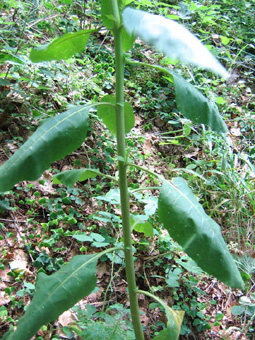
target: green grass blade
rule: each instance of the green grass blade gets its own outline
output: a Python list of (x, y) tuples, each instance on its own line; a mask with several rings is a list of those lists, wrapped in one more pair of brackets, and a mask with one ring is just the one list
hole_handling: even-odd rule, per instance
[(219, 225), (206, 214), (203, 208), (198, 202), (196, 197), (189, 188), (184, 179), (180, 178), (175, 178), (170, 182), (165, 181), (160, 193), (158, 207), (158, 215), (160, 220), (168, 231), (172, 238), (180, 244), (185, 252), (204, 270), (217, 278), (226, 284), (232, 287), (239, 288), (243, 288), (243, 281), (239, 271), (222, 237)]
[(15, 184), (23, 180), (28, 180), (32, 181), (38, 179), (44, 170), (48, 168), (53, 161), (59, 160), (78, 148), (82, 143), (87, 135), (88, 121), (88, 112), (91, 105), (86, 105), (86, 106), (71, 109), (56, 116), (46, 120), (26, 142), (17, 151), (13, 156), (0, 167), (0, 192), (3, 192), (12, 189)]
[(66, 310), (70, 308), (81, 299), (89, 294), (96, 287), (96, 266), (98, 257), (98, 253), (94, 255), (79, 255), (74, 257), (69, 263), (64, 265), (55, 273), (49, 276), (43, 273), (39, 273), (36, 282), (36, 287), (35, 294), (32, 301), (28, 307), (24, 316), (18, 321), (16, 332), (10, 331), (3, 337), (3, 340), (29, 340), (44, 325), (55, 320)]

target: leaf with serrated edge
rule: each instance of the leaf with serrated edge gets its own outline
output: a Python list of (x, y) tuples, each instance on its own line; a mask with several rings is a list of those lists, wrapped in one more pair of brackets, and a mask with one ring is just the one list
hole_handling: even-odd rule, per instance
[(202, 206), (198, 202), (196, 197), (189, 188), (184, 179), (180, 178), (175, 178), (171, 181), (164, 181), (163, 186), (160, 192), (158, 208), (158, 213), (159, 219), (167, 230), (172, 238), (180, 244), (185, 252), (205, 271), (232, 287), (239, 288), (243, 288), (243, 281), (239, 271), (222, 237), (219, 225), (206, 214)]

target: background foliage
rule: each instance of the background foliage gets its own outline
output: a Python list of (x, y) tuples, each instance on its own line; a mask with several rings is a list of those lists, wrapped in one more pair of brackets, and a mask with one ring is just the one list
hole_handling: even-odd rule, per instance
[[(228, 336), (228, 330), (234, 324), (241, 332), (246, 328), (248, 339), (253, 330), (252, 317), (254, 313), (254, 157), (255, 153), (254, 140), (254, 4), (250, 1), (216, 1), (209, 3), (201, 0), (195, 2), (139, 1), (140, 8), (176, 19), (194, 32), (231, 72), (231, 78), (225, 83), (210, 73), (186, 66), (181, 66), (153, 51), (138, 39), (130, 53), (131, 58), (172, 68), (207, 96), (213, 105), (217, 105), (230, 132), (225, 137), (193, 124), (179, 113), (168, 77), (153, 70), (129, 65), (126, 70), (126, 100), (131, 101), (136, 110), (136, 125), (127, 140), (130, 150), (129, 157), (157, 172), (168, 176), (183, 175), (198, 196), (208, 214), (221, 225), (223, 234), (241, 269), (247, 287), (244, 292), (231, 291), (227, 294), (222, 284), (212, 282), (161, 229), (153, 214), (156, 206), (153, 195), (134, 193), (132, 208), (134, 216), (145, 208), (145, 214), (151, 218), (152, 237), (147, 226), (136, 231), (134, 238), (134, 247), (145, 255), (137, 264), (139, 286), (156, 292), (170, 304), (176, 304), (187, 313), (181, 333), (183, 338), (191, 338), (199, 333), (198, 338), (218, 336), (223, 338)], [(23, 2), (12, 0), (2, 2), (0, 23), (1, 31), (0, 123), (1, 161), (6, 161), (28, 137), (41, 120), (67, 110), (73, 110), (73, 106), (100, 99), (113, 91), (114, 62), (110, 36), (100, 29), (99, 7), (96, 1), (59, 1)], [(54, 164), (39, 181), (22, 183), (8, 194), (1, 196), (0, 209), (1, 245), (2, 249), (1, 268), (3, 272), (1, 286), (2, 294), (0, 311), (3, 335), (22, 313), (34, 293), (34, 277), (37, 272), (54, 273), (69, 257), (69, 253), (77, 254), (94, 252), (106, 245), (114, 245), (122, 242), (119, 226), (119, 203), (113, 189), (105, 199), (105, 195), (114, 183), (109, 177), (100, 182), (92, 178), (71, 189), (53, 183), (52, 174), (75, 167), (99, 168), (102, 173), (114, 173), (114, 143), (95, 116), (85, 145), (62, 161)], [(87, 339), (91, 321), (96, 324), (95, 330), (104, 329), (114, 320), (119, 329), (128, 329), (132, 338), (128, 311), (125, 307), (125, 287), (121, 282), (123, 274), (123, 256), (120, 252), (114, 259), (113, 267), (108, 263), (109, 253), (103, 258), (99, 278), (106, 294), (95, 292), (99, 306), (91, 297), (82, 304), (91, 303), (90, 307), (76, 311), (76, 319), (68, 323), (64, 322), (47, 326), (39, 332), (38, 339), (60, 338), (60, 329), (68, 338), (80, 335)], [(78, 31), (81, 27), (99, 31), (89, 40), (87, 50), (66, 61), (31, 64), (28, 57), (31, 47), (50, 41), (54, 36)], [(149, 339), (151, 332), (166, 327), (159, 304), (143, 302), (144, 324)], [(129, 174), (134, 191), (140, 182), (149, 187), (157, 185), (150, 176), (143, 176), (134, 169)], [(149, 316), (153, 319), (152, 330), (148, 325)], [(168, 261), (162, 259), (169, 247)], [(239, 306), (238, 310), (229, 311), (231, 306)], [(108, 202), (116, 202), (113, 210)], [(119, 316), (126, 312), (124, 320)], [(240, 294), (247, 299), (239, 300)], [(169, 273), (169, 262), (173, 266)]]

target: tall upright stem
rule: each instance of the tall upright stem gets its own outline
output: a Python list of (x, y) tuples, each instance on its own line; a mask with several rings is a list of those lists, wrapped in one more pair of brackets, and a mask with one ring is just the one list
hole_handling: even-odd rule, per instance
[(135, 332), (136, 340), (143, 340), (144, 338), (140, 319), (140, 315), (136, 291), (137, 290), (136, 286), (134, 265), (130, 221), (130, 208), (128, 188), (126, 168), (127, 170), (126, 157), (125, 132), (124, 103), (124, 57), (122, 45), (121, 28), (121, 23), (119, 9), (117, 0), (111, 0), (112, 12), (115, 21), (113, 30), (115, 45), (115, 57), (116, 79), (116, 114), (117, 136), (118, 165), (119, 167), (119, 182), (122, 218), (123, 235), (124, 239), (126, 275), (127, 279), (131, 313), (133, 326)]

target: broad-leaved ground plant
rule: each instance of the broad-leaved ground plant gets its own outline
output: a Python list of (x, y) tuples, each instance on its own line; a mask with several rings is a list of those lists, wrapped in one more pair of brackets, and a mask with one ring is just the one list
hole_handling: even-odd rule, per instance
[[(30, 339), (43, 325), (51, 322), (66, 310), (93, 291), (96, 286), (96, 272), (97, 260), (106, 253), (122, 250), (125, 255), (125, 266), (132, 321), (136, 339), (140, 340), (144, 339), (139, 310), (137, 295), (142, 294), (154, 299), (164, 307), (168, 321), (166, 328), (157, 335), (155, 339), (178, 339), (184, 312), (175, 310), (150, 292), (141, 290), (136, 286), (132, 240), (131, 236), (136, 224), (150, 223), (143, 218), (138, 219), (130, 213), (129, 198), (133, 191), (128, 187), (127, 174), (130, 167), (143, 171), (147, 171), (162, 183), (158, 200), (157, 218), (173, 239), (179, 243), (187, 254), (205, 271), (232, 287), (243, 288), (243, 281), (232, 257), (221, 235), (220, 228), (205, 212), (183, 178), (166, 179), (131, 162), (126, 149), (125, 137), (133, 127), (135, 121), (132, 107), (129, 102), (124, 102), (124, 70), (126, 62), (136, 64), (136, 60), (126, 60), (126, 52), (131, 48), (137, 36), (168, 56), (209, 69), (223, 77), (227, 77), (228, 73), (194, 35), (175, 22), (162, 17), (129, 7), (131, 0), (101, 0), (102, 21), (105, 27), (112, 32), (114, 38), (116, 86), (114, 94), (103, 97), (100, 102), (73, 108), (54, 117), (44, 120), (36, 131), (0, 169), (0, 192), (11, 190), (15, 184), (22, 180), (35, 181), (51, 163), (64, 157), (74, 151), (83, 143), (87, 133), (90, 109), (96, 106), (98, 116), (117, 140), (118, 177), (107, 176), (95, 169), (76, 169), (66, 171), (55, 176), (55, 183), (62, 183), (71, 187), (75, 182), (102, 176), (111, 177), (119, 189), (120, 197), (122, 229), (124, 242), (123, 246), (106, 249), (100, 253), (74, 256), (70, 262), (63, 266), (51, 276), (39, 272), (36, 282), (34, 296), (23, 317), (19, 320), (14, 330), (12, 326), (3, 339), (14, 340)], [(178, 109), (187, 118), (197, 123), (203, 124), (220, 133), (226, 133), (227, 129), (225, 124), (216, 108), (194, 87), (172, 71), (159, 66), (142, 64), (167, 74), (174, 87)], [(30, 59), (34, 62), (67, 59), (83, 50), (89, 38), (96, 31), (91, 29), (66, 34), (50, 43), (31, 50)]]

